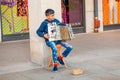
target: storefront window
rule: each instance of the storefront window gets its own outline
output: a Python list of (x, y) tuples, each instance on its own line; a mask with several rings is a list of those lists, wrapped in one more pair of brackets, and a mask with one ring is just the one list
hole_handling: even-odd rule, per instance
[(27, 16), (28, 14), (28, 1), (26, 0), (18, 0), (17, 3), (17, 16)]
[[(3, 37), (6, 36), (8, 37), (18, 34), (28, 33), (29, 32), (28, 21), (28, 0), (1, 0), (1, 7), (2, 21), (2, 31)], [(16, 36), (19, 37), (19, 35)]]
[(103, 0), (103, 6), (104, 20), (104, 25), (118, 24), (120, 24), (120, 0)]
[(83, 2), (82, 1), (84, 0), (62, 0), (62, 20), (64, 23), (68, 23), (72, 25), (72, 27), (81, 27), (83, 24)]

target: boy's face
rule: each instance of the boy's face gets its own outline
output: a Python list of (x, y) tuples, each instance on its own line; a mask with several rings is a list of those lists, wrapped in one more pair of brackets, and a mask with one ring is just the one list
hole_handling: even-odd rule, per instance
[(48, 20), (54, 20), (54, 14), (49, 14), (51, 15), (46, 16)]

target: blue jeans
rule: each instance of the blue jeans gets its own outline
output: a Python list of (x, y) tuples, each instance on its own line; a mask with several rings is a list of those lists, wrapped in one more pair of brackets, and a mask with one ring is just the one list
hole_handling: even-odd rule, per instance
[(56, 45), (56, 44), (60, 44), (65, 48), (66, 48), (64, 52), (62, 54), (63, 57), (67, 57), (70, 52), (72, 51), (73, 47), (66, 42), (58, 41), (52, 41), (54, 42), (47, 41), (46, 43), (50, 48), (51, 46), (52, 52), (52, 56), (54, 63), (57, 63), (58, 62), (58, 58), (57, 51), (58, 51)]

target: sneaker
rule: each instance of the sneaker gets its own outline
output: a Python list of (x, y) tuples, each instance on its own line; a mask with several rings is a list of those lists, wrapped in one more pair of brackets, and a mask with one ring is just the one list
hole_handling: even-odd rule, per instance
[(64, 65), (63, 57), (59, 56), (58, 59), (59, 63), (62, 65)]
[(56, 66), (54, 66), (53, 69), (54, 72), (57, 72), (58, 71), (58, 67)]
[(54, 63), (53, 71), (56, 72), (58, 71), (58, 66), (57, 68), (58, 63)]

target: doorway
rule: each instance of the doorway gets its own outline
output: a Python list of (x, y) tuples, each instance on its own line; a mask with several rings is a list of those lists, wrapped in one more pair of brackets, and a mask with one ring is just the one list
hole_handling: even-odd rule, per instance
[(2, 17), (1, 15), (2, 23), (2, 41), (11, 41), (24, 39), (28, 39), (29, 37), (29, 33), (28, 18), (28, 0), (2, 0), (1, 3), (0, 8), (1, 6), (1, 13)]
[(85, 32), (85, 9), (84, 11), (85, 7), (83, 6), (85, 6), (84, 2), (85, 4), (84, 0), (64, 0), (60, 1), (62, 2), (61, 6), (62, 4), (62, 22), (66, 23), (67, 24), (71, 24), (73, 29), (74, 33), (81, 33)]

